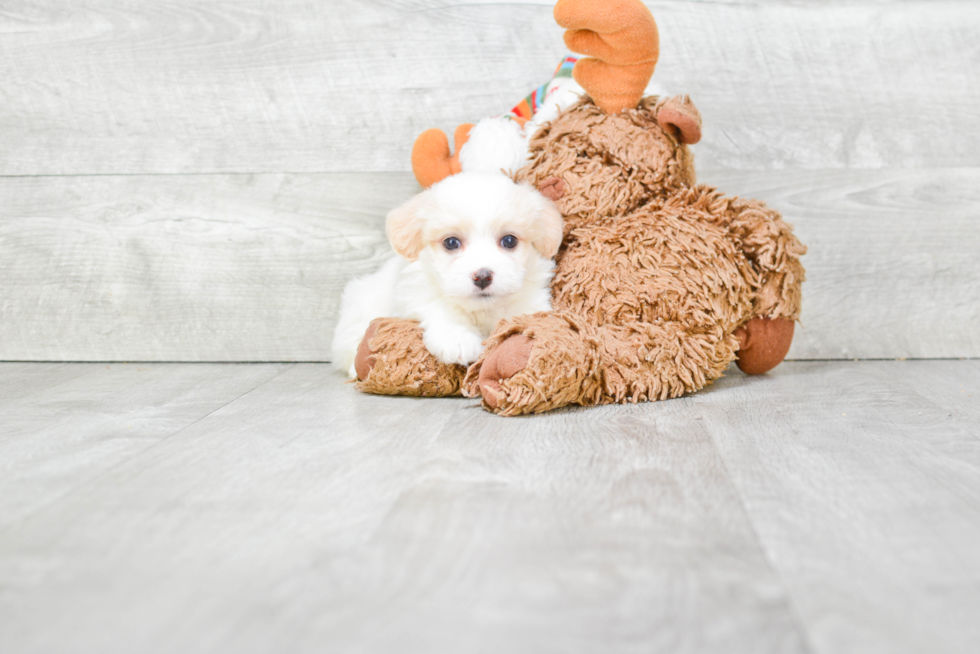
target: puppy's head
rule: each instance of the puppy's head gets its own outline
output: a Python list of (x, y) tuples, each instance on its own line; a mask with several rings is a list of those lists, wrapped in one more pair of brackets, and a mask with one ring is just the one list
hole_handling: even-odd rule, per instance
[(464, 172), (445, 179), (391, 212), (387, 218), (387, 235), (395, 251), (410, 260), (419, 260), (443, 293), (461, 301), (485, 301), (512, 295), (522, 289), (530, 272), (550, 268), (548, 261), (557, 253), (563, 235), (561, 215), (550, 201), (528, 185), (519, 185), (500, 173)]

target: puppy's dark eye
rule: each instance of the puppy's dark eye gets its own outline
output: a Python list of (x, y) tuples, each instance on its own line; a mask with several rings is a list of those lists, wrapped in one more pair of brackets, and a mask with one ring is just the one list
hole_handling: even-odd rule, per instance
[(454, 237), (449, 237), (443, 240), (443, 245), (446, 250), (451, 251), (457, 249), (461, 246), (461, 242), (458, 238)]
[(500, 241), (500, 246), (506, 249), (511, 249), (515, 248), (518, 244), (518, 238), (513, 235), (505, 235)]

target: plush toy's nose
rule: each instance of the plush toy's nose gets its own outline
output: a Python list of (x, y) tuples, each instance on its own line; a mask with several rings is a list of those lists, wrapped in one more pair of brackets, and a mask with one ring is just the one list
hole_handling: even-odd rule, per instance
[(473, 274), (473, 281), (476, 286), (481, 289), (485, 289), (491, 285), (493, 277), (493, 271), (484, 268), (479, 270)]

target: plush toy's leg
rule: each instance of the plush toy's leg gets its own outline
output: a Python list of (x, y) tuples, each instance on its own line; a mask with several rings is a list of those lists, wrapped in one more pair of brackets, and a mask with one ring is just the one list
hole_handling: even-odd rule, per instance
[(507, 416), (541, 412), (572, 404), (587, 405), (667, 399), (700, 389), (720, 377), (734, 357), (738, 339), (720, 332), (688, 333), (677, 323), (636, 323), (620, 326), (596, 326), (577, 316), (563, 312), (519, 317), (501, 324), (489, 340), (483, 357), (470, 368), (463, 384), (466, 395), (482, 395), (486, 408)]
[(737, 363), (740, 369), (747, 374), (762, 374), (777, 366), (784, 359), (790, 348), (801, 307), (801, 287), (806, 275), (799, 258), (807, 251), (792, 232), (792, 227), (783, 220), (780, 214), (759, 201), (727, 198), (724, 214), (729, 222), (729, 228), (739, 236), (743, 250), (759, 274), (759, 284), (752, 310), (755, 317), (736, 331), (740, 344)]
[(807, 250), (792, 233), (792, 226), (784, 222), (780, 214), (760, 201), (735, 198), (725, 198), (724, 215), (732, 232), (738, 235), (744, 252), (760, 275), (760, 285), (753, 308), (753, 315), (769, 319), (783, 318), (793, 321), (799, 319), (801, 304), (801, 286), (806, 277), (800, 258)]
[(440, 363), (425, 348), (422, 338), (422, 330), (417, 321), (383, 318), (371, 323), (360, 345), (355, 361), (355, 366), (359, 380), (357, 388), (365, 392), (378, 394), (434, 397), (460, 395), (461, 384), (466, 371), (464, 366)]
[(795, 328), (795, 321), (779, 318), (775, 319), (755, 318), (736, 330), (735, 335), (739, 340), (737, 365), (744, 372), (751, 375), (762, 374), (774, 368), (783, 361), (790, 348)]

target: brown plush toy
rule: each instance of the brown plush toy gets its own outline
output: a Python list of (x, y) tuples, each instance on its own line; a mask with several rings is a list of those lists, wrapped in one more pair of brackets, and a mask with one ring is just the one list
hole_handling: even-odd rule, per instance
[[(373, 323), (361, 345), (357, 365), (361, 390), (385, 394), (482, 396), (485, 408), (507, 416), (551, 410), (558, 407), (667, 399), (698, 390), (720, 377), (733, 360), (748, 374), (762, 374), (779, 364), (788, 352), (799, 313), (804, 271), (799, 259), (805, 250), (778, 213), (761, 202), (725, 196), (716, 189), (697, 184), (688, 145), (700, 139), (700, 115), (687, 97), (641, 98), (658, 54), (656, 23), (639, 0), (559, 0), (554, 11), (570, 48), (595, 58), (578, 61), (573, 74), (589, 96), (541, 128), (531, 140), (531, 162), (515, 175), (554, 199), (567, 224), (552, 286), (553, 311), (505, 320), (488, 339), (483, 357), (468, 369), (440, 364), (422, 346), (421, 329), (411, 321), (384, 319)], [(427, 174), (425, 157), (413, 158), (417, 178), (438, 181), (448, 162), (448, 143)]]

